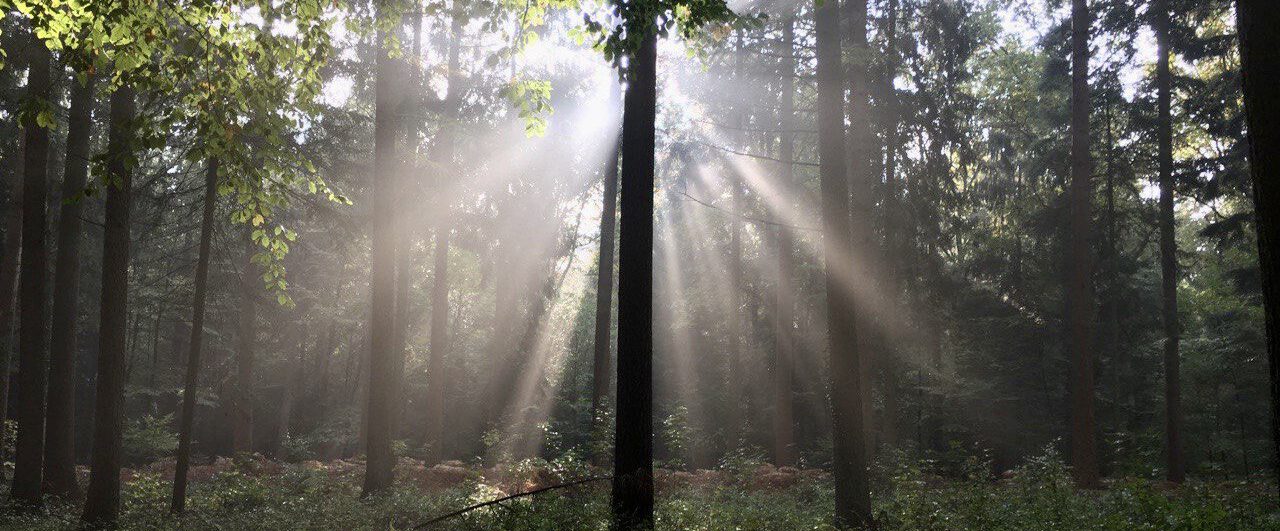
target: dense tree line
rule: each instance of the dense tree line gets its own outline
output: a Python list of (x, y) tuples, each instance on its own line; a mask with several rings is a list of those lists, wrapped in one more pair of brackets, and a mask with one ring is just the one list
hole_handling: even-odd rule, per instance
[[(1177, 484), (1189, 477), (1253, 476), (1280, 457), (1274, 150), (1278, 8), (1263, 0), (1007, 2), (979, 0), (824, 0), (811, 3), (650, 0), (600, 5), (541, 0), (518, 6), (482, 1), (103, 1), (65, 9), (40, 1), (0, 0), (2, 109), (3, 252), (0, 256), (0, 410), (16, 437), (9, 497), (23, 506), (84, 497), (84, 522), (109, 526), (120, 514), (121, 469), (173, 456), (172, 512), (185, 511), (189, 468), (216, 456), (256, 453), (284, 460), (364, 458), (363, 495), (378, 496), (394, 484), (398, 457), (489, 464), (577, 452), (611, 475), (614, 525), (627, 530), (653, 527), (655, 467), (696, 469), (756, 454), (779, 466), (829, 469), (834, 477), (836, 525), (874, 527), (871, 469), (910, 454), (955, 467), (968, 455), (985, 455), (995, 476), (1051, 444), (1066, 449), (1078, 488), (1101, 488), (1108, 477), (1157, 474)], [(89, 465), (87, 490), (77, 480), (76, 464)]]

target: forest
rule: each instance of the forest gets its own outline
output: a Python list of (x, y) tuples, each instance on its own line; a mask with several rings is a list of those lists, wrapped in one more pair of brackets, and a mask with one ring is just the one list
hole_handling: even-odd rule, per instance
[(252, 530), (841, 530), (1280, 529), (1280, 2), (1273, 0), (0, 0), (0, 530)]

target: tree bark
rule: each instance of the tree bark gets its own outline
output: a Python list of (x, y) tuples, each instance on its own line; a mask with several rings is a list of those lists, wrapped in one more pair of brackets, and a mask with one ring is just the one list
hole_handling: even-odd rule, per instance
[(1255, 225), (1258, 235), (1259, 261), (1263, 287), (1272, 408), (1272, 435), (1276, 448), (1276, 457), (1280, 463), (1280, 206), (1280, 144), (1280, 103), (1273, 92), (1280, 83), (1280, 4), (1270, 0), (1237, 0), (1237, 8), (1248, 131), (1255, 212)]
[(1088, 65), (1090, 54), (1089, 45), (1091, 17), (1086, 0), (1072, 0), (1072, 53), (1071, 153), (1069, 270), (1065, 289), (1068, 314), (1068, 340), (1072, 368), (1070, 378), (1071, 402), (1071, 451), (1072, 473), (1077, 485), (1082, 488), (1095, 488), (1100, 484), (1096, 448), (1096, 422), (1094, 408), (1093, 306), (1094, 301), (1091, 277), (1093, 264), (1090, 241), (1093, 162), (1090, 150), (1089, 124), (1090, 116), (1090, 93)]
[(655, 149), (657, 35), (651, 29), (631, 57), (627, 91), (624, 104), (620, 198), (618, 301), (618, 346), (614, 475), (612, 483), (612, 510), (614, 527), (620, 531), (651, 530), (654, 524), (652, 389), (652, 273)]
[(1166, 413), (1166, 477), (1170, 482), (1181, 483), (1185, 476), (1181, 437), (1182, 417), (1181, 405), (1178, 306), (1177, 296), (1178, 274), (1175, 228), (1171, 100), (1171, 82), (1169, 36), (1170, 14), (1166, 0), (1157, 0), (1154, 5), (1154, 28), (1156, 35), (1158, 52), (1156, 78), (1158, 106), (1158, 147), (1160, 192), (1159, 203), (1159, 221), (1162, 285), (1162, 316), (1164, 332), (1165, 399)]
[(390, 57), (386, 43), (392, 37), (381, 29), (377, 35), (379, 46), (376, 64), (375, 129), (375, 152), (372, 200), (371, 251), (371, 302), (368, 394), (365, 436), (367, 459), (362, 494), (366, 496), (382, 492), (392, 485), (394, 462), (391, 446), (399, 388), (400, 374), (395, 370), (403, 365), (403, 354), (396, 346), (395, 296), (396, 238), (394, 213), (397, 178), (400, 128), (396, 114), (403, 99), (403, 84), (399, 82), (402, 68), (397, 60)]
[[(18, 428), (11, 496), (17, 503), (33, 506), (41, 504), (44, 442), (45, 399), (47, 377), (48, 333), (49, 310), (46, 295), (48, 277), (47, 218), (49, 130), (37, 124), (35, 115), (29, 112), (22, 122), (25, 133), (22, 254), (19, 291), (19, 349)], [(51, 54), (42, 41), (33, 36), (27, 49), (29, 70), (28, 74), (27, 97), (33, 99), (50, 97), (51, 83)]]
[(79, 497), (79, 487), (76, 482), (74, 438), (75, 364), (80, 275), (80, 244), (82, 229), (82, 195), (86, 186), (94, 95), (94, 78), (90, 75), (83, 86), (73, 80), (62, 192), (62, 202), (58, 233), (57, 261), (55, 268), (51, 331), (49, 384), (47, 397), (46, 442), (44, 461), (44, 477), (46, 492), (65, 498)]
[[(794, 466), (796, 462), (796, 450), (793, 385), (795, 372), (793, 327), (795, 318), (793, 290), (794, 262), (792, 236), (788, 227), (779, 225), (773, 232), (777, 259), (773, 310), (775, 341), (774, 350), (775, 360), (773, 384), (774, 406), (773, 430), (774, 458), (776, 466)], [(782, 22), (782, 86), (780, 112), (779, 160), (794, 161), (795, 153), (795, 109), (795, 20), (790, 18)], [(781, 165), (780, 181), (785, 207), (792, 207), (792, 188), (795, 184), (794, 167), (789, 161)]]
[(256, 352), (256, 326), (257, 322), (256, 303), (256, 295), (259, 288), (256, 274), (253, 273), (252, 257), (259, 247), (249, 238), (245, 243), (246, 251), (242, 265), (245, 269), (241, 277), (240, 287), (241, 307), (239, 314), (236, 360), (236, 375), (234, 389), (232, 438), (234, 452), (253, 452), (253, 381)]
[(115, 90), (111, 98), (107, 166), (109, 182), (106, 196), (102, 267), (99, 344), (97, 371), (94, 433), (90, 480), (82, 519), (90, 525), (111, 526), (117, 521), (120, 505), (120, 482), (125, 361), (126, 357), (129, 259), (132, 169), (128, 163), (135, 109), (134, 90), (125, 85)]
[(820, 161), (820, 190), (822, 205), (823, 243), (830, 366), (833, 433), (833, 465), (835, 481), (835, 523), (837, 527), (874, 526), (870, 500), (866, 450), (863, 440), (864, 426), (858, 343), (857, 316), (849, 287), (842, 284), (836, 270), (846, 266), (851, 239), (848, 176), (845, 161), (845, 142), (839, 12), (839, 0), (820, 0), (814, 12), (817, 53), (819, 157)]
[[(23, 179), (22, 172), (22, 164), (13, 162), (7, 209), (5, 216), (5, 231), (3, 263), (0, 263), (0, 440), (5, 440), (9, 407), (11, 353), (13, 349), (13, 322), (19, 265), (21, 260), (22, 218), (21, 208)], [(13, 161), (23, 161), (24, 145), (20, 142)], [(0, 448), (0, 458), (8, 458), (4, 450)]]
[[(594, 326), (592, 407), (593, 427), (604, 421), (611, 384), (612, 360), (611, 338), (612, 322), (612, 307), (615, 234), (617, 221), (618, 163), (621, 147), (619, 139), (604, 166), (602, 206), (600, 229), (595, 321)], [(597, 466), (605, 466), (607, 455), (592, 456)]]
[(188, 470), (190, 463), (190, 452), (202, 343), (206, 307), (207, 285), (214, 219), (216, 211), (218, 159), (211, 159), (207, 165), (204, 192), (204, 198), (198, 256), (195, 272), (192, 311), (192, 323), (184, 385), (183, 399), (175, 473), (170, 509), (174, 514), (182, 513), (185, 509)]
[[(867, 0), (844, 0), (846, 31), (850, 49), (847, 71), (849, 90), (849, 154), (848, 173), (851, 201), (850, 224), (851, 244), (849, 253), (844, 256), (852, 262), (856, 276), (878, 275), (877, 258), (878, 247), (873, 240), (874, 180), (877, 174), (872, 169), (875, 150), (873, 146), (875, 139), (871, 130), (870, 95), (868, 71), (871, 51), (868, 44), (868, 17)], [(856, 308), (853, 326), (857, 327), (857, 344), (863, 428), (859, 435), (866, 448), (867, 460), (871, 459), (875, 452), (873, 383), (872, 378), (876, 370), (879, 343), (873, 314)], [(859, 307), (871, 307), (872, 301), (861, 301), (855, 297), (849, 302)]]

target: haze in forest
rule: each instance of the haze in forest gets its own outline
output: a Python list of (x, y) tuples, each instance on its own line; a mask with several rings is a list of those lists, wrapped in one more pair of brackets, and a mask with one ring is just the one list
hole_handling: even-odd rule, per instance
[(1277, 494), (1280, 460), (1280, 282), (1276, 282), (1280, 5), (1266, 0), (526, 0), (94, 0), (0, 0), (0, 479), (0, 529), (253, 529), (1280, 529)]

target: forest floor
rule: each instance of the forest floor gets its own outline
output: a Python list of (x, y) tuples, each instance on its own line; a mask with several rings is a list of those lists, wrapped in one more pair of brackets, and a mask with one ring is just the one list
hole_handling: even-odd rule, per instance
[[(126, 471), (121, 529), (237, 530), (264, 529), (366, 530), (413, 529), (429, 520), (478, 503), (602, 474), (573, 458), (553, 461), (533, 460), (487, 468), (452, 462), (430, 467), (403, 457), (397, 468), (398, 484), (387, 494), (361, 500), (359, 488), (364, 464), (355, 460), (285, 464), (249, 455), (193, 467), (187, 514), (178, 518), (167, 513), (173, 461), (162, 461), (140, 469)], [(880, 529), (1069, 530), (1097, 529), (1280, 530), (1280, 508), (1273, 483), (1240, 481), (1192, 482), (1180, 487), (1139, 479), (1112, 480), (1104, 490), (1082, 492), (1071, 488), (1065, 467), (1056, 461), (1033, 461), (1000, 479), (952, 477), (946, 479), (906, 463), (878, 477), (875, 496)], [(676, 530), (831, 530), (832, 489), (829, 475), (821, 471), (780, 468), (758, 463), (741, 463), (737, 466), (690, 472), (658, 470), (655, 475), (658, 488), (657, 528)], [(427, 529), (468, 530), (607, 530), (609, 482), (596, 481), (491, 505), (433, 525)], [(66, 530), (77, 529), (78, 507), (52, 500), (37, 514), (0, 506), (0, 529)]]

